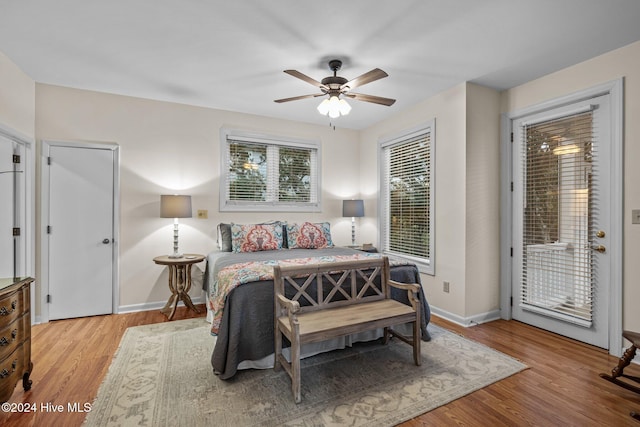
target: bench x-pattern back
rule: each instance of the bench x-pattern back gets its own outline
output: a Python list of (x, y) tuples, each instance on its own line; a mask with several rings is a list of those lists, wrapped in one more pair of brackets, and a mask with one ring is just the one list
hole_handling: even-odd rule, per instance
[[(419, 297), (420, 284), (405, 284), (390, 280), (389, 262), (387, 257), (377, 258), (331, 263), (274, 267), (275, 331), (275, 358), (274, 369), (278, 370), (280, 363), (292, 379), (292, 390), (296, 403), (301, 402), (300, 369), (300, 349), (302, 344), (321, 341), (379, 328), (384, 328), (383, 341), (385, 345), (391, 335), (413, 346), (413, 357), (415, 365), (420, 365), (420, 308)], [(407, 290), (410, 306), (391, 298), (391, 287)], [(393, 326), (412, 322), (413, 335), (409, 337), (393, 330)], [(282, 354), (282, 335), (291, 342), (290, 363)]]

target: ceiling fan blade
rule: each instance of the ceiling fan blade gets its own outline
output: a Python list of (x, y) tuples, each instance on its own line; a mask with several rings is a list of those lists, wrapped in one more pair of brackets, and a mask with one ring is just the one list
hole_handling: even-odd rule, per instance
[(353, 93), (345, 93), (343, 95), (357, 100), (379, 104), (387, 106), (390, 106), (394, 104), (396, 100), (388, 98), (382, 97), (363, 94)]
[(364, 74), (349, 81), (341, 86), (341, 90), (350, 90), (363, 85), (380, 79), (388, 76), (387, 73), (380, 69), (376, 68)]
[(325, 96), (325, 94), (324, 93), (320, 93), (318, 94), (312, 94), (299, 96), (281, 99), (274, 100), (274, 102), (279, 103), (287, 102), (292, 101), (309, 98), (317, 97), (321, 96)]
[(328, 90), (328, 87), (327, 87), (318, 81), (296, 70), (284, 70), (284, 72), (294, 77), (298, 78), (319, 88)]

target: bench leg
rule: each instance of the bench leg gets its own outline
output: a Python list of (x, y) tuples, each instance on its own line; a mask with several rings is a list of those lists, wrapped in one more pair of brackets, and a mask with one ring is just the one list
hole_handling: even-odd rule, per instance
[(292, 389), (294, 397), (296, 404), (301, 402), (301, 384), (300, 371), (300, 342), (294, 336), (291, 345), (291, 369)]
[(282, 353), (282, 334), (278, 326), (276, 325), (274, 333), (275, 335), (275, 342), (274, 349), (275, 347), (274, 356), (274, 370), (278, 371), (280, 366), (280, 357)]
[(389, 337), (389, 329), (388, 327), (384, 327), (383, 332), (383, 345), (385, 345), (388, 343)]
[(421, 366), (421, 345), (420, 324), (419, 319), (412, 323), (414, 324), (413, 333), (413, 350), (414, 362), (417, 366)]

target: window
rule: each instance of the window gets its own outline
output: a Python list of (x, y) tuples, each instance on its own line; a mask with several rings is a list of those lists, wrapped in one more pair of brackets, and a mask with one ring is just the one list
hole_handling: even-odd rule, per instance
[(301, 211), (305, 212), (320, 211), (318, 196), (320, 192), (319, 167), (319, 144), (311, 142), (288, 140), (276, 137), (252, 134), (238, 131), (223, 129), (221, 133), (223, 142), (220, 201), (221, 210), (230, 211)]
[(403, 133), (399, 136), (380, 141), (381, 159), (381, 227), (381, 244), (383, 252), (409, 258), (418, 264), (422, 272), (434, 274), (434, 231), (433, 211), (434, 201), (433, 170), (435, 135), (434, 129), (435, 121), (431, 122)]

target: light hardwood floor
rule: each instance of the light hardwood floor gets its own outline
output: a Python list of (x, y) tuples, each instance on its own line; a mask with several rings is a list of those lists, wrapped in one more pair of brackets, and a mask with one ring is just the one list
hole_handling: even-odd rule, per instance
[[(468, 328), (461, 327), (435, 317), (434, 323), (517, 358), (528, 365), (529, 369), (430, 412), (403, 424), (404, 427), (461, 425), (466, 426), (640, 426), (640, 422), (634, 420), (628, 415), (631, 410), (640, 411), (640, 396), (607, 382), (597, 375), (601, 372), (609, 372), (617, 364), (617, 358), (609, 356), (605, 351), (586, 345), (513, 321), (497, 321)], [(32, 390), (25, 393), (19, 384), (9, 402), (36, 404), (37, 413), (0, 413), (0, 425), (21, 426), (80, 426), (86, 414), (67, 412), (67, 403), (92, 403), (126, 327), (166, 321), (166, 317), (157, 311), (145, 312), (56, 321), (33, 326), (33, 343), (32, 358), (34, 365)], [(196, 317), (200, 315), (179, 307), (173, 320)], [(63, 405), (65, 409), (62, 413), (42, 411), (49, 402), (51, 411), (57, 405)], [(627, 373), (640, 376), (640, 366), (634, 365), (627, 368)]]

